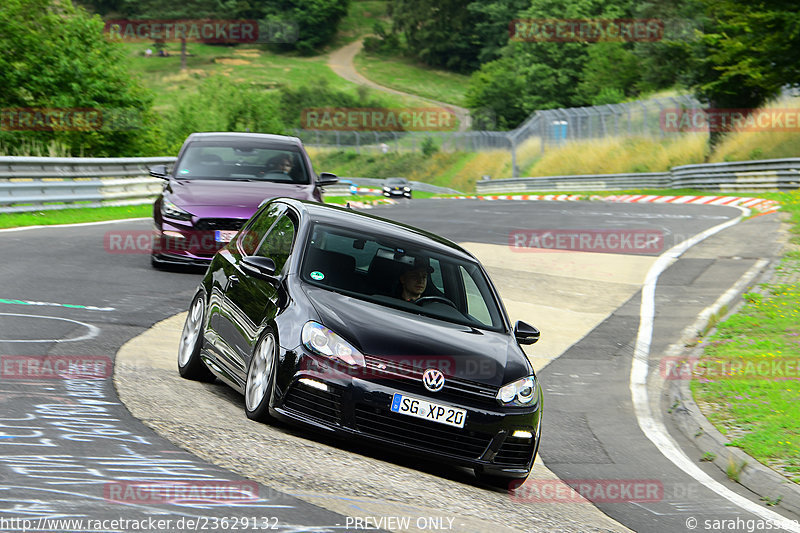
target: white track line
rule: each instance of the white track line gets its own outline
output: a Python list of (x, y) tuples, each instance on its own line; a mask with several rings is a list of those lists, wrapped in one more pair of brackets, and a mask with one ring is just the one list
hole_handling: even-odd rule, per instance
[(682, 242), (663, 253), (651, 267), (647, 274), (642, 291), (640, 311), (640, 322), (631, 369), (630, 386), (636, 416), (640, 427), (649, 440), (657, 447), (662, 454), (679, 468), (709, 489), (741, 508), (757, 516), (763, 520), (780, 523), (784, 530), (800, 533), (800, 525), (737, 494), (712, 478), (687, 457), (679, 446), (669, 434), (664, 425), (654, 419), (651, 412), (647, 387), (648, 361), (652, 339), (655, 310), (655, 293), (658, 277), (671, 263), (691, 247), (712, 235), (734, 225), (750, 213), (748, 209), (740, 208), (743, 214), (736, 218), (708, 229)]
[(152, 217), (140, 217), (138, 218), (134, 218), (118, 219), (102, 221), (81, 223), (44, 225), (27, 226), (3, 229), (0, 229), (0, 233), (15, 232), (37, 229), (60, 228), (65, 228), (89, 226), (120, 223), (134, 221), (152, 220)]

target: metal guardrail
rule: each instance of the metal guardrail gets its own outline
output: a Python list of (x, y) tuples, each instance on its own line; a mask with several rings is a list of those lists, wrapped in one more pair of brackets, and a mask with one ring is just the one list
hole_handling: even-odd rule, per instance
[(609, 174), (515, 178), (478, 181), (476, 189), (479, 194), (494, 193), (540, 191), (544, 192), (551, 191), (617, 190), (654, 188), (661, 189), (676, 189), (687, 188), (722, 191), (761, 191), (790, 190), (800, 188), (800, 158), (676, 166), (666, 173)]
[(669, 188), (671, 177), (669, 173), (643, 173), (637, 174), (580, 175), (499, 179), (479, 181), (476, 186), (478, 193), (494, 193), (540, 191), (571, 191), (594, 190), (622, 190), (636, 188)]
[[(0, 213), (54, 210), (76, 207), (94, 207), (112, 205), (131, 205), (151, 203), (162, 189), (163, 180), (150, 177), (148, 167), (159, 164), (173, 164), (176, 158), (172, 157), (137, 158), (59, 158), (37, 157), (0, 157)], [(412, 181), (412, 189), (440, 193), (461, 194), (453, 189)], [(361, 187), (382, 189), (384, 179), (364, 178), (340, 178), (351, 180)], [(327, 194), (350, 194), (349, 186), (334, 185), (325, 189)]]
[(109, 205), (132, 205), (148, 203), (161, 191), (163, 180), (149, 177), (148, 166), (174, 163), (175, 157), (131, 158), (60, 158), (38, 157), (0, 157), (0, 213), (53, 210), (75, 207), (95, 207)]
[[(427, 183), (416, 181), (409, 181), (412, 191), (422, 191), (440, 194), (463, 194), (463, 192), (450, 188), (433, 185)], [(348, 177), (339, 177), (340, 180), (348, 180), (354, 183), (360, 188), (367, 188), (381, 191), (386, 179), (378, 178)], [(336, 185), (325, 187), (325, 193), (334, 196), (350, 194), (350, 185), (339, 183)]]
[[(0, 157), (0, 213), (114, 205), (128, 205), (148, 203), (161, 191), (162, 180), (148, 177), (148, 166), (174, 163), (175, 157), (145, 158), (78, 158)], [(749, 191), (790, 190), (800, 188), (800, 158), (678, 166), (665, 173), (610, 174), (538, 177), (484, 180), (476, 183), (479, 194), (535, 191), (572, 191), (640, 189), (648, 188), (667, 189), (690, 188), (723, 191)], [(463, 194), (458, 190), (412, 181), (412, 189), (436, 193)], [(361, 187), (380, 189), (385, 180), (372, 178), (340, 178), (350, 180)], [(334, 186), (326, 188), (328, 194), (349, 194), (349, 187)]]

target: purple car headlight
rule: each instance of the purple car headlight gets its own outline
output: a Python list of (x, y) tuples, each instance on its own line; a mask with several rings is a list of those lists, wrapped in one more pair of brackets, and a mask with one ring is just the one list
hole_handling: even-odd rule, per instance
[(161, 214), (165, 217), (179, 220), (183, 220), (188, 221), (192, 219), (192, 215), (186, 211), (180, 208), (168, 200), (164, 199), (161, 206)]

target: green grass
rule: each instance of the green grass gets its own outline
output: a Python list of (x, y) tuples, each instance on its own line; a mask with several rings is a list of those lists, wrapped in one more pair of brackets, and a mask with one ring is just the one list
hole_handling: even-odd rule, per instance
[(110, 207), (90, 208), (72, 208), (60, 210), (35, 211), (31, 212), (0, 214), (0, 228), (8, 228), (38, 225), (52, 225), (99, 221), (131, 218), (152, 217), (153, 209), (152, 203), (143, 205)]
[[(793, 480), (800, 483), (800, 427), (797, 422), (800, 418), (800, 292), (800, 282), (784, 283), (773, 282), (762, 286), (763, 293), (745, 294), (745, 305), (735, 314), (717, 325), (717, 329), (704, 343), (704, 351), (696, 376), (691, 385), (698, 404), (710, 406), (705, 413), (721, 432), (729, 436), (732, 443), (762, 463), (776, 465)], [(792, 242), (800, 245), (800, 190), (790, 193), (775, 193), (763, 195), (782, 202), (782, 209), (790, 214), (794, 223)], [(794, 251), (783, 258), (778, 272), (789, 276), (800, 272), (800, 252)]]
[(430, 68), (407, 59), (394, 56), (373, 55), (363, 51), (355, 57), (355, 68), (365, 77), (381, 85), (412, 94), (460, 106), (465, 106), (465, 92), (469, 82), (469, 76)]
[[(215, 75), (225, 76), (237, 83), (250, 84), (268, 90), (284, 86), (297, 87), (325, 83), (331, 88), (356, 94), (359, 86), (337, 76), (327, 65), (327, 56), (302, 57), (288, 54), (277, 54), (253, 45), (223, 46), (198, 43), (187, 43), (187, 50), (191, 54), (187, 59), (187, 69), (182, 73), (180, 69), (180, 43), (168, 43), (169, 57), (144, 57), (143, 52), (147, 43), (125, 43), (131, 63), (131, 71), (137, 74), (146, 86), (153, 90), (155, 97), (154, 106), (157, 111), (165, 111), (173, 108), (177, 94), (195, 92), (203, 79)], [(421, 100), (372, 91), (390, 106), (395, 107), (425, 105)]]

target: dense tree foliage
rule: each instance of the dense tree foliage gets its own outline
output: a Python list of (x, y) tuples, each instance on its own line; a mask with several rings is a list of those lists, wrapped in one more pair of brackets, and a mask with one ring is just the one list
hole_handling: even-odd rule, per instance
[[(103, 23), (98, 16), (92, 17), (66, 0), (4, 0), (0, 5), (0, 99), (4, 123), (0, 131), (0, 143), (11, 148), (27, 143), (56, 141), (65, 145), (70, 153), (77, 155), (82, 153), (103, 156), (139, 155), (156, 151), (154, 125), (158, 119), (150, 111), (151, 95), (130, 77), (124, 52), (114, 43), (108, 41), (103, 34)], [(81, 116), (85, 118), (96, 112), (102, 113), (102, 120), (89, 123), (87, 127), (72, 122), (70, 117)], [(26, 112), (35, 114), (30, 124), (15, 123)], [(59, 115), (64, 110), (73, 110), (72, 115)]]
[[(168, 19), (190, 19), (211, 18), (228, 20), (233, 19), (250, 19), (266, 22), (265, 28), (286, 28), (283, 36), (272, 40), (279, 41), (275, 47), (286, 50), (297, 50), (303, 53), (310, 53), (329, 42), (336, 33), (339, 21), (347, 14), (349, 0), (186, 0), (181, 2), (169, 3), (162, 0), (83, 0), (83, 4), (105, 17)], [(267, 32), (268, 38), (274, 37)]]
[(196, 93), (188, 93), (180, 96), (175, 111), (167, 114), (165, 122), (167, 153), (176, 153), (187, 136), (196, 131), (246, 131), (281, 134), (286, 133), (279, 106), (279, 100), (273, 92), (266, 91), (259, 87), (235, 83), (223, 76), (215, 76), (204, 80)]
[(796, 1), (774, 0), (755, 2), (747, 0), (703, 0), (706, 15), (704, 30), (700, 39), (692, 49), (692, 65), (688, 75), (697, 92), (714, 107), (729, 108), (754, 108), (779, 93), (783, 86), (800, 84), (800, 14)]
[(403, 35), (409, 55), (428, 65), (463, 72), (475, 71), (482, 63), (498, 57), (509, 36), (509, 22), (530, 4), (530, 0), (511, 0), (473, 1), (465, 4), (462, 0), (391, 0), (389, 7), (393, 23), (393, 31)]

